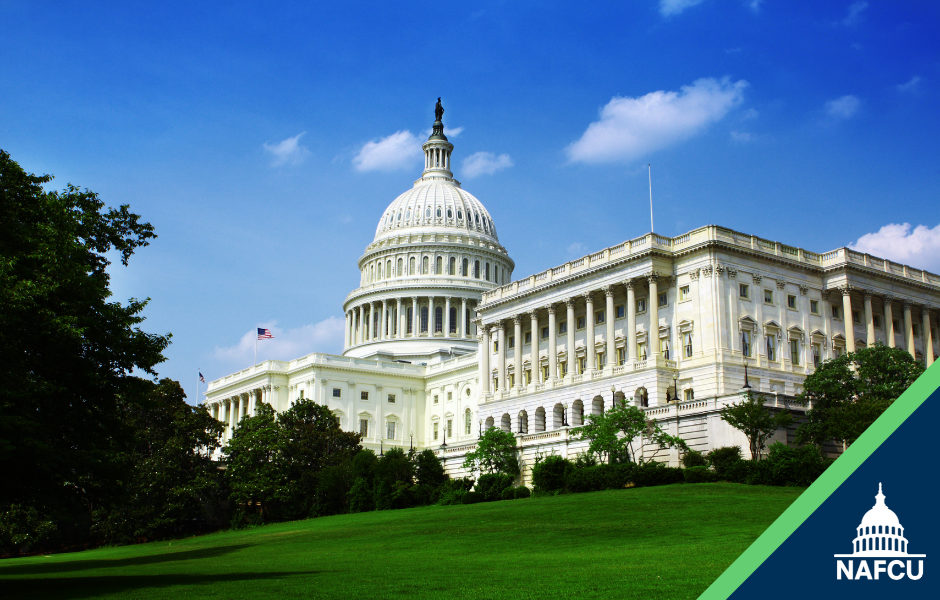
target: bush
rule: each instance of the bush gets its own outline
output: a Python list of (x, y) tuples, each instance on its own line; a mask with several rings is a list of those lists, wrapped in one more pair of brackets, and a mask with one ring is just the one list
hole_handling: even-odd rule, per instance
[(705, 455), (701, 452), (694, 450), (687, 451), (682, 458), (683, 467), (688, 468), (703, 466), (707, 466), (707, 461)]
[(502, 491), (500, 496), (502, 500), (510, 500), (515, 499), (515, 488), (511, 486), (506, 488)]
[(752, 462), (741, 459), (735, 462), (730, 462), (724, 469), (724, 475), (716, 474), (719, 479), (737, 483), (749, 483)]
[(530, 498), (531, 494), (531, 490), (525, 485), (514, 488), (515, 496), (516, 499)]
[(575, 468), (583, 468), (597, 466), (598, 462), (595, 456), (591, 453), (583, 452), (585, 453), (580, 453), (576, 456), (574, 464)]
[(808, 487), (819, 477), (832, 462), (824, 459), (816, 446), (811, 445), (795, 448), (778, 442), (771, 445), (767, 459), (760, 462), (766, 465), (766, 472), (761, 473), (763, 483), (770, 485), (785, 486)]
[(669, 467), (664, 464), (653, 461), (636, 467), (633, 478), (635, 485), (639, 487), (646, 487), (671, 484), (684, 482), (684, 476), (682, 468)]
[(470, 491), (465, 493), (462, 498), (462, 504), (473, 504), (485, 501), (483, 497), (479, 492), (474, 491)]
[(481, 494), (484, 501), (492, 501), (499, 500), (504, 489), (511, 486), (514, 481), (514, 477), (504, 473), (483, 474), (477, 481), (475, 491)]
[(461, 478), (459, 479), (447, 479), (436, 491), (437, 503), (441, 505), (449, 505), (462, 504), (465, 495), (473, 486), (474, 480), (470, 478)]
[(732, 476), (732, 474), (738, 475), (742, 467), (738, 464), (743, 461), (741, 454), (741, 449), (738, 445), (731, 447), (723, 447), (713, 450), (704, 456), (709, 466), (711, 466), (719, 478), (734, 481), (741, 481)]
[(685, 483), (704, 483), (716, 481), (718, 479), (717, 474), (710, 470), (705, 466), (700, 465), (684, 469), (683, 474)]
[(552, 492), (565, 488), (567, 475), (575, 469), (570, 461), (560, 456), (553, 455), (547, 457), (536, 465), (532, 471), (532, 480), (535, 491), (539, 493)]

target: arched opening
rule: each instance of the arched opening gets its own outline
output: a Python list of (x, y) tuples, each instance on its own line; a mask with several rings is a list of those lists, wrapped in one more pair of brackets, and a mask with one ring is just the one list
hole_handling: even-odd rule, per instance
[(485, 427), (486, 429), (490, 429), (494, 427), (494, 421), (493, 417), (488, 417), (485, 421)]
[(597, 394), (592, 400), (592, 409), (591, 414), (602, 415), (604, 412), (605, 405), (603, 397)]
[(451, 307), (449, 314), (449, 333), (454, 334), (457, 332), (457, 319), (458, 309), (455, 307)]
[(429, 259), (426, 255), (422, 260), (422, 274), (429, 274)]
[(544, 432), (546, 427), (546, 417), (545, 410), (542, 406), (536, 409), (534, 427), (534, 432)]
[(625, 401), (625, 395), (622, 391), (618, 391), (614, 393), (613, 400), (613, 407), (622, 406)]
[(416, 261), (414, 257), (411, 257), (409, 261), (409, 274), (414, 275), (416, 266)]
[(438, 275), (442, 274), (443, 270), (443, 259), (440, 255), (436, 258), (435, 267), (435, 274), (439, 274)]
[(465, 411), (465, 435), (470, 435), (472, 430), (472, 412), (468, 407)]
[(636, 391), (634, 395), (634, 405), (640, 407), (648, 407), (648, 394), (646, 388), (641, 386)]
[(386, 277), (391, 277), (392, 275), (392, 264), (391, 260), (387, 260), (386, 263)]
[(437, 218), (441, 218), (442, 216), (442, 211), (440, 207), (439, 206), (436, 210), (436, 214)]
[(456, 273), (456, 258), (454, 257), (450, 257), (449, 262), (448, 276), (449, 275), (455, 275)]
[(431, 210), (430, 206), (428, 206), (425, 211), (425, 216), (426, 218), (430, 218), (431, 216)]
[(465, 277), (469, 277), (469, 263), (468, 259), (464, 258), (462, 262), (462, 270), (461, 274)]
[(560, 403), (556, 403), (553, 408), (553, 429), (558, 429), (564, 426), (564, 406)]
[(488, 263), (485, 263), (485, 279), (486, 281), (490, 281), (490, 263), (486, 262)]
[(519, 429), (518, 433), (524, 434), (528, 434), (528, 420), (527, 411), (523, 410), (519, 412), (518, 417)]
[(571, 407), (570, 424), (573, 426), (579, 426), (583, 425), (583, 420), (584, 414), (583, 403), (579, 398), (572, 403)]
[(506, 432), (511, 432), (511, 419), (509, 413), (502, 414), (501, 420), (500, 429)]
[(480, 279), (480, 261), (476, 259), (474, 267), (474, 276), (476, 279)]
[(395, 273), (399, 276), (403, 275), (403, 259), (399, 258), (397, 262), (397, 273)]
[(420, 330), (421, 333), (427, 333), (428, 329), (428, 307), (426, 306), (421, 307)]
[(435, 333), (441, 333), (443, 329), (443, 322), (442, 324), (443, 316), (443, 308), (439, 306), (435, 308), (435, 318), (434, 329)]

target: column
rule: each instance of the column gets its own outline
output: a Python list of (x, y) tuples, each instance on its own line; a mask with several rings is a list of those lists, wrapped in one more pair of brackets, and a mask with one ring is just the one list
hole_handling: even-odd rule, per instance
[(555, 311), (555, 306), (551, 304), (546, 307), (548, 312), (549, 342), (548, 353), (549, 379), (553, 381), (557, 379), (557, 331)]
[(875, 334), (872, 307), (872, 294), (870, 290), (863, 290), (863, 299), (866, 323), (867, 346), (872, 347), (875, 343)]
[(892, 304), (893, 300), (891, 297), (886, 296), (883, 300), (884, 315), (885, 321), (885, 328), (887, 341), (887, 345), (892, 348), (894, 348), (896, 344), (895, 339), (895, 335)]
[(238, 422), (239, 402), (238, 397), (234, 397), (230, 399), (230, 407), (229, 411), (230, 417), (230, 426), (233, 435)]
[(489, 331), (488, 327), (484, 326), (480, 328), (481, 333), (479, 337), (480, 341), (479, 353), (480, 355), (480, 383), (481, 396), (489, 392), (490, 382), (490, 361), (491, 349)]
[(405, 336), (405, 332), (406, 322), (405, 317), (402, 311), (402, 301), (401, 297), (397, 297), (397, 301), (396, 316), (398, 324), (396, 328), (396, 339), (403, 339)]
[(932, 333), (930, 319), (929, 306), (923, 306), (922, 318), (922, 322), (924, 346), (924, 353), (926, 366), (930, 367), (934, 360)]
[(905, 337), (907, 342), (908, 350), (912, 357), (916, 357), (915, 343), (914, 339), (912, 323), (912, 302), (905, 300), (902, 302), (905, 325)]
[(506, 360), (505, 325), (503, 321), (499, 321), (497, 325), (497, 358), (498, 380), (498, 385), (499, 391), (503, 392), (507, 391)]
[(428, 306), (428, 329), (427, 333), (429, 337), (434, 336), (434, 296), (427, 296)]
[(360, 343), (361, 323), (361, 307), (357, 306), (353, 310), (353, 333), (352, 335), (353, 341), (352, 345), (357, 345)]
[(411, 309), (412, 319), (412, 330), (411, 337), (414, 338), (418, 337), (419, 325), (418, 297), (411, 297), (412, 303)]
[(381, 301), (374, 301), (370, 303), (370, 340), (377, 341), (381, 339), (381, 329), (377, 321), (381, 321)]
[(223, 440), (227, 439), (226, 434), (225, 436), (228, 423), (230, 419), (230, 415), (228, 402), (223, 400), (219, 406), (219, 413), (218, 420), (224, 424), (223, 431)]
[(449, 339), (451, 326), (450, 317), (451, 297), (447, 296), (445, 299), (444, 324), (444, 337)]
[(539, 324), (537, 309), (531, 312), (530, 316), (532, 337), (530, 354), (531, 376), (533, 384), (538, 381), (540, 376), (539, 347)]
[(515, 337), (514, 351), (515, 387), (520, 390), (524, 387), (523, 382), (522, 348), (523, 344), (522, 331), (522, 315), (517, 315), (513, 317), (514, 325), (514, 339)]
[(595, 339), (594, 322), (595, 318), (593, 306), (593, 296), (592, 292), (586, 292), (584, 296), (586, 304), (586, 373), (594, 372), (596, 366), (595, 351)]
[(647, 276), (649, 287), (648, 311), (649, 319), (649, 339), (650, 349), (649, 356), (658, 356), (660, 352), (659, 339), (658, 296), (658, 290), (657, 283), (658, 273), (654, 271)]
[(626, 359), (628, 362), (635, 357), (636, 347), (636, 311), (635, 284), (632, 279), (624, 282), (627, 292), (627, 312), (626, 335), (625, 343)]
[(606, 352), (607, 356), (606, 365), (612, 369), (616, 364), (615, 325), (616, 316), (614, 312), (614, 289), (612, 285), (608, 285), (604, 289), (606, 299), (605, 312), (606, 334)]
[(457, 335), (461, 338), (469, 338), (468, 331), (467, 332), (468, 327), (466, 322), (467, 306), (466, 298), (464, 296), (461, 300), (461, 307), (457, 325)]
[(351, 320), (349, 310), (345, 314), (345, 320), (344, 343), (344, 350), (350, 346), (350, 324)]
[(575, 300), (569, 297), (566, 301), (567, 312), (566, 317), (567, 321), (566, 325), (567, 329), (567, 371), (569, 376), (573, 376), (576, 372), (576, 362), (575, 333), (576, 325), (574, 313), (575, 305)]
[(378, 339), (383, 340), (390, 338), (388, 330), (387, 332), (388, 322), (388, 302), (384, 298), (381, 302), (382, 307), (381, 314), (380, 333)]
[(840, 288), (843, 296), (843, 318), (846, 342), (846, 352), (855, 352), (854, 332), (851, 298), (851, 289), (848, 285)]

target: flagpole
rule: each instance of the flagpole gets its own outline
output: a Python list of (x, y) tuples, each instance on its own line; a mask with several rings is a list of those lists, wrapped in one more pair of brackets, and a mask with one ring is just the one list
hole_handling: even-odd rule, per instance
[(198, 398), (199, 392), (198, 393), (199, 381), (199, 376), (200, 370), (198, 370), (202, 368), (197, 368), (197, 374), (196, 389), (196, 393), (195, 397), (197, 406), (199, 402)]
[(651, 185), (651, 165), (648, 163), (649, 184), (650, 204), (651, 228), (651, 233), (654, 233), (653, 216), (652, 192)]

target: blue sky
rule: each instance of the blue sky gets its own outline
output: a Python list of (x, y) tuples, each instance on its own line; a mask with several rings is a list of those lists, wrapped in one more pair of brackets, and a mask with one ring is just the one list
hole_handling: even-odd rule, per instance
[(159, 238), (124, 267), (112, 268), (115, 298), (151, 297), (145, 329), (175, 336), (159, 373), (181, 381), (192, 399), (198, 367), (210, 380), (251, 364), (254, 326), (271, 326), (277, 338), (259, 344), (259, 358), (292, 358), (311, 351), (342, 351), (342, 299), (359, 284), (356, 264), (386, 206), (421, 174), (420, 144), (430, 129), (436, 97), (442, 96), (458, 180), (487, 206), (521, 277), (649, 231), (647, 163), (652, 163), (656, 232), (673, 236), (712, 222), (820, 252), (846, 245), (940, 272), (940, 4), (934, 2), (685, 0), (560, 4), (542, 2), (416, 3), (298, 3), (272, 9), (269, 3), (53, 3), (0, 0), (0, 145), (29, 172), (54, 174), (56, 188), (70, 182), (94, 190), (110, 205), (127, 203), (156, 227)]

